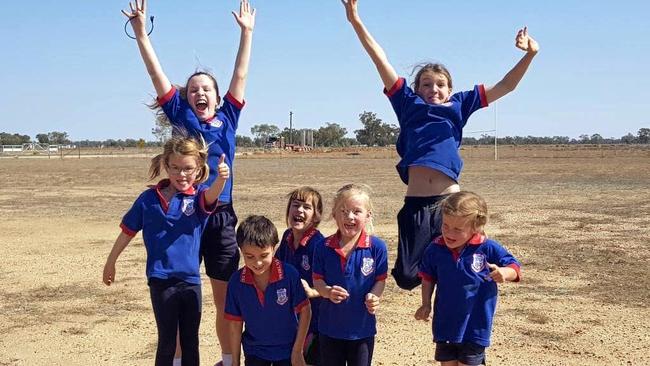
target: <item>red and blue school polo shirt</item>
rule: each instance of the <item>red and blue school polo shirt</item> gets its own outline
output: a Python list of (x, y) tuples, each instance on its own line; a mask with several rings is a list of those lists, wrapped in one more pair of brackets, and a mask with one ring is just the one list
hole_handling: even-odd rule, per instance
[(156, 185), (145, 191), (139, 196), (123, 218), (120, 226), (123, 232), (132, 237), (141, 230), (147, 254), (146, 273), (148, 279), (154, 278), (165, 279), (176, 278), (192, 284), (201, 284), (199, 268), (199, 254), (201, 235), (206, 223), (207, 218), (214, 208), (215, 202), (210, 208), (205, 205), (205, 191), (208, 187), (204, 185), (193, 187), (184, 192), (177, 192), (168, 203), (160, 191), (171, 183), (165, 178)]
[(323, 299), (319, 311), (319, 319), (318, 328), (320, 333), (332, 338), (348, 340), (356, 340), (370, 337), (376, 335), (376, 317), (368, 312), (365, 303), (365, 298), (377, 281), (385, 281), (388, 269), (386, 244), (379, 238), (368, 235), (363, 231), (360, 236), (354, 249), (348, 255), (348, 259), (344, 258), (340, 248), (340, 236), (339, 232), (327, 238), (324, 245), (317, 248), (314, 257), (313, 279), (323, 279), (328, 286), (337, 285), (346, 289), (349, 294), (348, 298), (340, 303), (336, 304), (327, 299)]
[[(275, 255), (276, 258), (295, 267), (298, 271), (301, 279), (304, 279), (313, 289), (313, 280), (312, 276), (313, 268), (313, 257), (316, 246), (322, 246), (325, 240), (324, 236), (316, 228), (312, 227), (306, 231), (298, 244), (298, 248), (294, 249), (294, 241), (292, 229), (287, 229), (284, 233), (281, 241)], [(322, 297), (309, 298), (311, 304), (312, 314), (309, 330), (312, 334), (318, 332), (318, 310)]]
[(434, 282), (436, 287), (433, 311), (433, 333), (435, 342), (459, 343), (472, 342), (485, 347), (489, 346), (493, 319), (496, 310), (498, 291), (497, 284), (489, 278), (489, 270), (488, 263), (504, 267), (511, 267), (517, 271), (517, 281), (519, 280), (520, 262), (497, 242), (477, 233), (460, 252), (449, 249), (445, 244), (442, 236), (435, 239), (426, 249), (421, 264), (419, 274), (423, 281)]
[(245, 329), (242, 336), (242, 344), (245, 355), (252, 355), (268, 361), (276, 361), (290, 359), (298, 328), (298, 319), (297, 314), (309, 303), (300, 280), (298, 272), (292, 267), (275, 258), (271, 262), (269, 283), (263, 292), (255, 285), (254, 274), (248, 267), (244, 267), (238, 271), (230, 278), (227, 289), (225, 311), (224, 318), (234, 321), (244, 321)]
[(174, 128), (180, 128), (194, 135), (201, 135), (208, 145), (208, 164), (210, 168), (209, 177), (205, 184), (209, 186), (218, 177), (217, 167), (221, 154), (225, 154), (225, 161), (230, 169), (230, 179), (226, 180), (225, 186), (219, 198), (220, 203), (230, 203), (232, 199), (232, 188), (234, 173), (234, 166), (236, 134), (240, 113), (245, 103), (237, 101), (229, 92), (225, 95), (223, 104), (212, 119), (207, 121), (200, 121), (187, 101), (181, 97), (180, 92), (173, 86), (168, 93), (157, 100)]
[(408, 185), (408, 167), (413, 166), (423, 166), (438, 170), (457, 182), (464, 163), (458, 151), (462, 140), (462, 130), (471, 114), (477, 110), (488, 105), (483, 85), (476, 85), (473, 90), (456, 93), (451, 96), (449, 102), (440, 105), (428, 104), (409, 87), (404, 78), (399, 78), (394, 86), (384, 92), (388, 97), (399, 121), (400, 131), (396, 145), (397, 152), (401, 158), (396, 167), (403, 182)]

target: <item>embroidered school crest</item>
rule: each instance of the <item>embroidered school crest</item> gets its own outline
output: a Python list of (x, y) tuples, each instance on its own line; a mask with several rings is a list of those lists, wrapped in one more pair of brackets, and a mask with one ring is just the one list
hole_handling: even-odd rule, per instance
[(371, 274), (374, 270), (374, 259), (372, 258), (363, 258), (363, 262), (362, 264), (361, 271), (364, 276), (367, 276)]
[(219, 128), (223, 125), (223, 121), (220, 120), (216, 118), (215, 118), (208, 123), (213, 127), (218, 128)]
[(308, 255), (302, 255), (302, 260), (301, 264), (302, 268), (306, 271), (309, 271), (311, 267), (310, 268), (309, 259)]
[(182, 211), (186, 216), (190, 216), (191, 215), (195, 212), (194, 199), (193, 197), (186, 197), (183, 199), (182, 206)]
[(276, 294), (277, 292), (277, 299), (276, 301), (278, 305), (283, 305), (288, 302), (287, 290), (284, 288), (280, 288), (282, 289), (277, 289)]
[(473, 256), (473, 260), (471, 266), (472, 270), (477, 273), (481, 272), (485, 267), (485, 255), (480, 253), (474, 253)]

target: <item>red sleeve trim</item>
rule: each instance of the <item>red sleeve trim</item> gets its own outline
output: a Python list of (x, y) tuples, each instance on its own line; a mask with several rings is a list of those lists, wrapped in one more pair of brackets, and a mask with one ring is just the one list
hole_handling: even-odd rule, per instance
[(244, 105), (245, 105), (245, 101), (238, 101), (235, 97), (231, 96), (233, 95), (229, 92), (228, 91), (224, 98), (229, 100), (228, 101), (230, 102), (236, 107), (240, 110), (243, 109)]
[(517, 277), (514, 281), (511, 282), (519, 282), (521, 278), (521, 272), (520, 274), (521, 268), (517, 264), (513, 263), (507, 266), (508, 267), (512, 268), (516, 271)]
[(296, 314), (301, 312), (306, 306), (310, 305), (310, 303), (309, 299), (305, 299), (305, 300), (301, 302), (301, 303), (296, 306), (294, 310)]
[(424, 272), (418, 272), (418, 277), (419, 277), (424, 281), (428, 282), (433, 283), (435, 282), (434, 278), (430, 275)]
[(224, 319), (234, 321), (243, 321), (243, 318), (239, 316), (232, 315), (227, 313), (224, 314)]
[(123, 223), (122, 224), (121, 222), (120, 227), (123, 233), (131, 237), (134, 237), (137, 233), (137, 231), (134, 231), (130, 229)]
[(398, 90), (402, 88), (403, 84), (405, 83), (405, 79), (400, 77), (395, 83), (389, 90), (386, 90), (384, 87), (384, 92), (389, 98), (393, 96)]
[(164, 95), (162, 97), (158, 97), (157, 100), (159, 105), (161, 106), (165, 104), (170, 101), (175, 94), (176, 93), (176, 89), (173, 85), (170, 90)]
[(325, 277), (322, 275), (314, 272), (313, 274), (312, 272), (312, 279), (315, 280), (323, 280)]
[(480, 98), (481, 102), (481, 107), (487, 107), (488, 105), (487, 96), (486, 98), (485, 88), (483, 84), (479, 84), (481, 85), (478, 85)]
[(387, 277), (387, 273), (386, 273), (379, 275), (375, 277), (375, 280), (378, 281), (385, 281)]

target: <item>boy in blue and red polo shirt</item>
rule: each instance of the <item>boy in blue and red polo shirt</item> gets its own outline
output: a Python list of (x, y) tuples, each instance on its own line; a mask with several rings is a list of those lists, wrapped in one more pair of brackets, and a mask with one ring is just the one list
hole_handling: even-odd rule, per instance
[(435, 360), (441, 362), (457, 361), (466, 365), (478, 365), (485, 364), (485, 348), (489, 346), (493, 319), (496, 308), (498, 292), (497, 283), (508, 281), (520, 281), (520, 263), (504, 248), (498, 242), (488, 239), (483, 232), (483, 228), (487, 221), (487, 205), (481, 197), (473, 193), (464, 191), (452, 194), (441, 203), (443, 217), (442, 236), (435, 239), (426, 249), (421, 263), (420, 276), (422, 280), (422, 304), (415, 314), (417, 320), (428, 320), (431, 310), (431, 298), (434, 287), (436, 292), (433, 313), (433, 333), (436, 344)]
[[(240, 365), (240, 347), (243, 346), (246, 366), (281, 366), (304, 365), (303, 348), (311, 316), (311, 308), (297, 271), (290, 265), (285, 264), (272, 256), (278, 241), (277, 230), (271, 221), (264, 217), (254, 215), (248, 217), (238, 226), (236, 238), (244, 260), (245, 266), (234, 274), (228, 284), (226, 299), (225, 318), (230, 322), (230, 335), (233, 354), (233, 365)], [(244, 322), (246, 326), (242, 334)]]

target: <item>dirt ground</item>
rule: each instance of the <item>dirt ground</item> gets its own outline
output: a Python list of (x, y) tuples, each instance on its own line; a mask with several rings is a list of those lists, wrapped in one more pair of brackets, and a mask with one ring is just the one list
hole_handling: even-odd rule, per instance
[[(523, 263), (523, 282), (501, 285), (492, 345), (487, 351), (489, 365), (650, 365), (650, 311), (647, 304), (650, 292), (650, 152), (629, 150), (611, 153), (576, 151), (541, 151), (507, 155), (495, 162), (488, 153), (465, 150), (466, 163), (461, 187), (484, 195), (492, 212), (486, 232), (509, 248)], [(102, 266), (118, 233), (121, 216), (147, 184), (148, 157), (36, 159), (0, 157), (0, 365), (152, 365), (156, 342), (156, 330), (144, 276), (145, 254), (140, 234), (125, 251), (117, 263), (117, 282), (109, 288), (101, 283)], [(405, 190), (394, 169), (396, 155), (390, 150), (308, 154), (243, 155), (237, 158), (235, 169), (235, 208), (241, 218), (252, 213), (268, 215), (282, 231), (286, 192), (300, 185), (313, 185), (325, 196), (328, 216), (333, 192), (346, 182), (364, 182), (374, 188), (375, 233), (388, 242), (392, 262), (395, 257), (397, 227), (395, 221)], [(412, 315), (419, 305), (419, 291), (402, 291), (390, 279), (380, 308), (374, 365), (424, 365), (432, 363), (431, 324), (414, 320)], [(213, 329), (214, 313), (209, 284), (204, 280), (204, 310), (200, 333), (202, 365), (213, 365), (218, 359), (218, 343)], [(327, 235), (335, 230), (331, 219), (320, 228)]]

